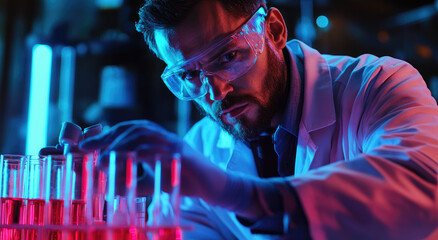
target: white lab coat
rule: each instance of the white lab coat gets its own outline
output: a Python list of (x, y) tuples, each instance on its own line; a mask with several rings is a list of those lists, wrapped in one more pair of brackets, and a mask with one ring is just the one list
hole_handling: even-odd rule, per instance
[[(301, 59), (304, 67), (304, 96), (302, 117), (299, 126), (298, 146), (296, 154), (295, 177), (284, 179), (294, 186), (299, 196), (309, 223), (312, 239), (438, 239), (438, 108), (419, 73), (407, 63), (388, 57), (378, 58), (371, 55), (363, 55), (357, 58), (338, 56), (322, 55), (299, 41), (293, 40), (286, 45), (293, 58)], [(185, 139), (221, 168), (253, 175), (257, 174), (251, 151), (242, 143), (235, 140), (209, 119), (205, 118), (194, 126)], [(200, 199), (184, 198), (182, 209), (183, 223), (194, 226), (194, 231), (186, 232), (187, 239), (257, 239), (235, 219), (234, 214), (220, 208), (209, 206)], [(286, 200), (285, 210), (290, 211)], [(289, 193), (284, 192), (285, 200)]]

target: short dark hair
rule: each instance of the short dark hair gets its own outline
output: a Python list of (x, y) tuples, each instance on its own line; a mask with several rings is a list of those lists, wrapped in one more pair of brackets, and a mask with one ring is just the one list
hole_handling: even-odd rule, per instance
[[(173, 29), (186, 18), (192, 8), (203, 0), (146, 0), (145, 4), (139, 9), (139, 20), (136, 24), (136, 28), (138, 32), (142, 33), (145, 41), (151, 50), (157, 54), (157, 48), (154, 36), (154, 31), (157, 29)], [(261, 5), (266, 6), (266, 0), (218, 0), (229, 13), (236, 17), (244, 17), (252, 15)]]

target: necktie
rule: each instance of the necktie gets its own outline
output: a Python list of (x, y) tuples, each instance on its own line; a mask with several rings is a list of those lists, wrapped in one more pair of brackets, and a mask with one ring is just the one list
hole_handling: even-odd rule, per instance
[(280, 129), (277, 133), (276, 139), (279, 139), (278, 144), (274, 145), (272, 139), (272, 135), (268, 134), (265, 134), (253, 139), (249, 140), (248, 143), (253, 153), (258, 173), (261, 178), (266, 178), (282, 176), (289, 176), (294, 174), (297, 139), (294, 135)]
[(279, 129), (276, 134), (276, 139), (278, 139), (278, 143), (275, 146), (275, 150), (279, 153), (278, 160), (278, 169), (279, 175), (283, 177), (287, 176), (294, 175), (295, 163), (297, 143), (297, 137), (290, 133), (282, 129)]
[[(265, 134), (253, 139), (248, 140), (247, 144), (249, 145), (252, 150), (259, 177), (263, 178), (267, 178), (294, 175), (295, 160), (295, 156), (297, 144), (297, 138), (292, 134), (283, 130), (279, 130), (276, 134), (276, 139), (278, 139), (278, 143), (274, 146), (272, 136), (269, 134)], [(283, 221), (282, 214), (277, 214), (277, 217), (269, 217), (255, 221), (253, 221), (240, 217), (236, 215), (239, 222), (250, 228), (252, 233), (273, 234), (283, 234)]]
[(262, 178), (279, 177), (278, 170), (278, 156), (274, 149), (274, 146), (272, 140), (272, 135), (266, 134), (267, 135), (262, 135), (249, 141), (249, 145), (253, 153), (254, 158), (259, 176)]

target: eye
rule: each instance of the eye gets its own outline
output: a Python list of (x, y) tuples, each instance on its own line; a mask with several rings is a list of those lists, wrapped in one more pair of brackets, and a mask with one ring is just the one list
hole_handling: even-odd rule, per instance
[(200, 71), (198, 70), (193, 70), (189, 71), (186, 71), (181, 74), (181, 79), (183, 79), (185, 81), (191, 81), (199, 77)]
[(218, 60), (220, 64), (226, 64), (232, 62), (236, 57), (238, 53), (236, 52), (238, 51), (233, 51), (226, 53), (227, 54), (221, 56)]

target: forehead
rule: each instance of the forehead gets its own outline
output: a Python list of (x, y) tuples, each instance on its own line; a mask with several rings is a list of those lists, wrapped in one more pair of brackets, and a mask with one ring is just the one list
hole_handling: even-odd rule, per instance
[(167, 30), (155, 30), (155, 39), (157, 43), (157, 48), (159, 56), (170, 66), (180, 61), (188, 59), (195, 56), (207, 47), (231, 33), (246, 20), (243, 18), (236, 18), (226, 11), (218, 1), (214, 1), (206, 0), (197, 5), (188, 15), (186, 19), (178, 25), (175, 29)]

